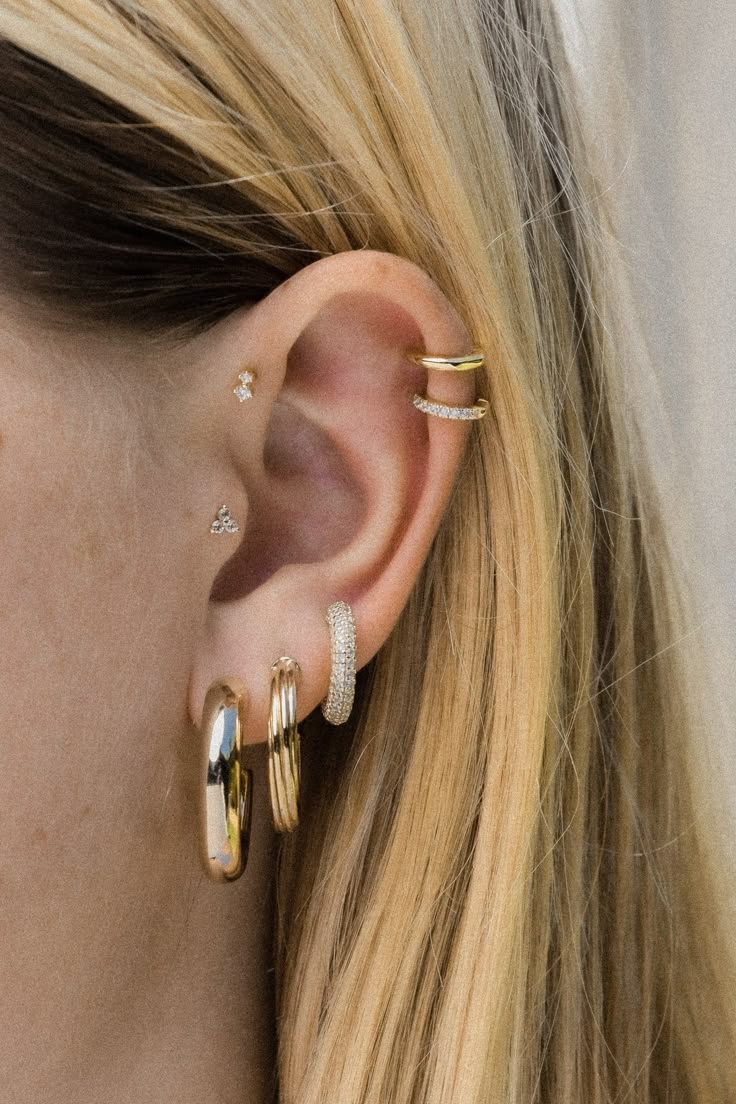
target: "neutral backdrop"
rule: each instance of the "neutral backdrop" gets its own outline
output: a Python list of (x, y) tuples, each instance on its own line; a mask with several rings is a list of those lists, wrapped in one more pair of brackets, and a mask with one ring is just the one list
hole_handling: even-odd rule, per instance
[(644, 331), (662, 404), (669, 420), (671, 438), (655, 456), (661, 478), (675, 498), (677, 518), (690, 540), (688, 569), (697, 591), (696, 621), (682, 646), (709, 655), (716, 717), (703, 729), (702, 756), (711, 778), (723, 780), (725, 814), (720, 827), (736, 843), (736, 429), (736, 2), (726, 0), (633, 0), (613, 5), (604, 0), (557, 0), (570, 46), (589, 131), (617, 219), (617, 231)]

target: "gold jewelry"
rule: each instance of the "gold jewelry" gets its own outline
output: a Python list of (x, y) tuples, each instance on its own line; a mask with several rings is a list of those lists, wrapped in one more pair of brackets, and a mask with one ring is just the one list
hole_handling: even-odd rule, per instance
[(299, 797), (301, 768), (300, 751), (300, 736), (297, 725), (296, 677), (302, 673), (299, 664), (290, 657), (282, 656), (271, 666), (271, 703), (268, 721), (269, 785), (274, 827), (278, 832), (290, 832), (297, 827), (299, 820)]
[(217, 516), (210, 526), (210, 532), (214, 533), (235, 532), (239, 532), (239, 526), (231, 516), (229, 509), (224, 503), (217, 512)]
[(201, 817), (205, 867), (209, 875), (216, 881), (234, 881), (244, 872), (248, 856), (252, 808), (252, 772), (241, 767), (242, 732), (246, 698), (244, 688), (236, 688), (227, 680), (218, 680), (212, 683), (205, 697), (202, 720), (204, 783), (201, 793), (202, 805)]
[(240, 383), (233, 389), (233, 393), (237, 396), (240, 402), (242, 402), (253, 397), (251, 386), (256, 377), (256, 373), (247, 370), (240, 373), (238, 377)]
[(445, 418), (453, 419), (478, 420), (485, 416), (489, 407), (488, 401), (480, 398), (474, 406), (458, 406), (438, 402), (427, 397), (414, 394), (413, 403), (416, 408), (426, 413)]
[(356, 632), (352, 610), (348, 603), (340, 600), (332, 603), (329, 607), (325, 618), (329, 624), (331, 641), (331, 674), (328, 694), (321, 703), (322, 713), (328, 722), (335, 725), (343, 724), (349, 717), (354, 700), (355, 680)]
[(410, 354), (410, 358), (428, 368), (441, 371), (454, 370), (462, 371), (475, 369), (482, 366), (485, 360), (484, 354), (480, 351), (476, 350), (464, 356), (454, 357), (447, 357), (419, 354)]
[[(412, 401), (415, 407), (425, 413), (448, 419), (479, 420), (486, 415), (489, 405), (487, 399), (478, 399), (473, 406), (460, 406), (437, 401), (426, 395), (415, 394)], [(456, 357), (426, 355), (419, 353), (409, 354), (411, 359), (429, 369), (444, 371), (452, 370), (463, 371), (479, 368), (485, 363), (485, 356), (479, 349), (468, 354)]]

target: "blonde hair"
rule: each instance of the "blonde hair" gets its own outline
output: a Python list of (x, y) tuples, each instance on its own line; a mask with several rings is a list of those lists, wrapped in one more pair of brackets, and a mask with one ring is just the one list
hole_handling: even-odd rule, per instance
[[(729, 1099), (734, 1043), (733, 969), (716, 888), (718, 859), (698, 804), (707, 797), (693, 764), (698, 686), (692, 657), (678, 647), (689, 617), (627, 385), (627, 319), (619, 305), (608, 219), (585, 161), (559, 35), (546, 5), (502, 0), (275, 0), (263, 4), (222, 0), (6, 1), (0, 10), (5, 82), (0, 138), (9, 154), (0, 185), (3, 283), (57, 324), (95, 325), (106, 319), (165, 341), (202, 328), (320, 255), (366, 247), (398, 253), (425, 268), (453, 302), (489, 357), (479, 392), (490, 400), (426, 563), (393, 634), (361, 675), (353, 719), (346, 732), (307, 718), (304, 738), (320, 741), (320, 775), (306, 779), (302, 824), (280, 853), (277, 946), (280, 1099), (287, 1104), (467, 1104), (719, 1102)], [(29, 186), (53, 174), (57, 195)]]

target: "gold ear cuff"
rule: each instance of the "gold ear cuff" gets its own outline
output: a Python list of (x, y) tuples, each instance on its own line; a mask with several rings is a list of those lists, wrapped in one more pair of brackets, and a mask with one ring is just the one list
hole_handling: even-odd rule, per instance
[[(487, 399), (478, 399), (473, 406), (460, 406), (437, 401), (426, 395), (415, 394), (412, 401), (415, 407), (422, 412), (447, 419), (478, 420), (486, 416), (489, 406)], [(448, 356), (438, 356), (418, 353), (410, 354), (410, 359), (432, 370), (447, 371), (465, 371), (481, 367), (485, 361), (485, 356), (481, 351), (475, 350), (468, 354), (456, 357)]]
[(475, 369), (482, 366), (485, 360), (484, 354), (477, 350), (469, 354), (457, 357), (448, 357), (423, 354), (410, 354), (410, 359), (431, 369), (445, 371), (452, 370), (461, 371)]

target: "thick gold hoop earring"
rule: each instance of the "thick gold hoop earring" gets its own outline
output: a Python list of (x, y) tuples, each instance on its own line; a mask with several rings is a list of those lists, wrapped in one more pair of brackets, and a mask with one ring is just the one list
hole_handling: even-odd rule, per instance
[(290, 832), (297, 827), (299, 820), (299, 798), (301, 767), (300, 750), (300, 734), (297, 727), (296, 677), (301, 673), (300, 665), (293, 659), (282, 655), (271, 667), (271, 703), (268, 722), (269, 783), (274, 827), (278, 832)]
[(201, 731), (203, 740), (202, 832), (205, 868), (212, 879), (219, 882), (236, 880), (243, 873), (248, 859), (252, 810), (252, 771), (243, 768), (241, 762), (243, 722), (246, 698), (244, 688), (237, 689), (228, 680), (217, 680), (211, 684), (204, 701)]

